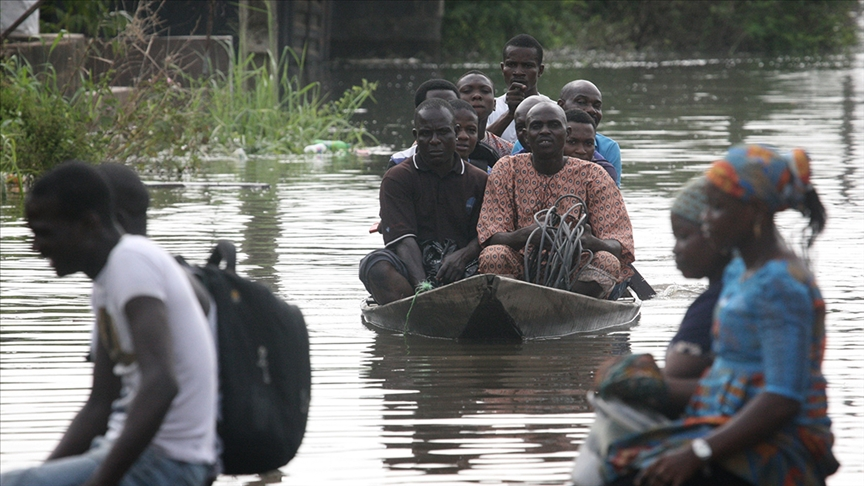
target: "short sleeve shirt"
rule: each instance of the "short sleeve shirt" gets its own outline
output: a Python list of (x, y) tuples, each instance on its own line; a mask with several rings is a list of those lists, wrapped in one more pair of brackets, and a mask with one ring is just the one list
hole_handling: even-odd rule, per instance
[[(490, 176), (481, 217), (478, 226), (478, 240), (483, 247), (493, 235), (503, 232), (510, 232), (533, 224), (535, 212), (551, 207), (560, 195), (574, 194), (584, 201), (588, 209), (588, 222), (591, 226), (593, 234), (599, 238), (616, 240), (623, 246), (620, 261), (622, 280), (632, 275), (632, 270), (627, 266), (635, 260), (632, 227), (622, 195), (606, 171), (595, 163), (569, 157), (563, 168), (553, 175), (539, 174), (533, 166), (531, 153), (501, 158), (496, 164)], [(562, 204), (562, 211), (570, 207), (574, 200), (564, 200)]]
[(712, 343), (711, 329), (713, 322), (713, 313), (722, 288), (722, 281), (718, 280), (710, 285), (707, 290), (694, 300), (687, 310), (677, 332), (670, 342), (670, 348), (686, 350), (687, 354), (700, 355), (710, 355)]
[(614, 178), (616, 185), (620, 187), (621, 176), (622, 172), (622, 165), (620, 148), (617, 142), (614, 140), (601, 134), (597, 133), (595, 137), (595, 144), (596, 150), (603, 154), (605, 158), (614, 168), (616, 172), (616, 177)]
[(124, 392), (112, 406), (105, 438), (112, 441), (121, 434), (125, 425), (127, 408), (137, 395), (140, 385), (140, 376), (132, 334), (125, 310), (126, 303), (137, 297), (150, 297), (160, 300), (164, 305), (167, 328), (170, 335), (172, 365), (178, 382), (178, 391), (151, 443), (173, 460), (195, 463), (213, 463), (216, 459), (216, 430), (217, 370), (215, 345), (206, 320), (184, 271), (166, 251), (142, 236), (124, 235), (110, 253), (107, 262), (94, 280), (91, 303), (97, 319), (96, 323), (101, 342), (114, 363), (113, 371), (122, 381)]
[(477, 224), (486, 184), (487, 173), (455, 157), (453, 167), (443, 178), (422, 163), (419, 157), (416, 156), (388, 170), (382, 181), (379, 194), (381, 227), (385, 245), (389, 246), (407, 237), (414, 237), (420, 244), (434, 240), (444, 243), (446, 239), (454, 240), (460, 249), (477, 237)]

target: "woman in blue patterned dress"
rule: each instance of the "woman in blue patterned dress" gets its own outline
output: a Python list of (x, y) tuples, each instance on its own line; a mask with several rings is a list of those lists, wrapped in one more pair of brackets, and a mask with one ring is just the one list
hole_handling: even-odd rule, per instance
[(716, 248), (735, 251), (735, 256), (723, 275), (723, 289), (714, 314), (713, 347), (716, 358), (689, 402), (684, 417), (672, 424), (626, 438), (610, 446), (605, 472), (608, 483), (647, 485), (744, 484), (757, 485), (819, 485), (839, 467), (831, 451), (833, 439), (827, 414), (826, 381), (821, 371), (825, 342), (825, 305), (806, 262), (787, 247), (775, 228), (774, 214), (791, 207), (809, 217), (810, 234), (805, 251), (825, 226), (825, 212), (809, 180), (809, 156), (800, 148), (783, 155), (764, 145), (733, 146), (723, 159), (713, 163), (706, 175), (710, 183), (706, 189), (708, 208), (704, 215), (703, 231)]

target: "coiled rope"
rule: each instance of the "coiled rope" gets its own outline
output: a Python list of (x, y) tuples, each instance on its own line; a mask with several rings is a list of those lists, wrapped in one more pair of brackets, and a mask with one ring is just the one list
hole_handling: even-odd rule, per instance
[[(534, 220), (538, 227), (531, 234), (526, 243), (524, 254), (524, 279), (529, 282), (562, 290), (573, 291), (573, 286), (578, 280), (578, 276), (593, 259), (593, 251), (583, 248), (581, 238), (584, 233), (588, 214), (584, 201), (576, 195), (567, 194), (559, 197), (551, 207), (535, 213)], [(573, 198), (576, 202), (561, 214), (561, 202)], [(576, 272), (581, 262), (582, 252), (589, 254), (586, 263)], [(531, 244), (535, 239), (535, 235), (539, 239), (538, 244)]]

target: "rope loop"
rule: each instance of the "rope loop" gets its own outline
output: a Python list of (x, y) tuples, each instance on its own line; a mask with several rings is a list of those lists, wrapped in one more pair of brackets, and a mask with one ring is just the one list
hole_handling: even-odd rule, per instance
[[(560, 196), (551, 207), (535, 213), (534, 220), (538, 227), (532, 232), (527, 241), (524, 252), (524, 281), (571, 292), (582, 270), (575, 271), (580, 267), (583, 252), (587, 254), (587, 261), (581, 266), (583, 270), (593, 259), (593, 251), (583, 248), (581, 238), (584, 233), (588, 215), (587, 207), (582, 199), (572, 193)], [(575, 200), (574, 204), (562, 212), (562, 203), (566, 200)], [(536, 239), (539, 244), (530, 244)]]

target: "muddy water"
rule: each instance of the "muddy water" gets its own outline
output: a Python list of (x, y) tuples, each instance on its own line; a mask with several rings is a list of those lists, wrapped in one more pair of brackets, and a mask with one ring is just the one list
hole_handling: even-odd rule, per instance
[[(660, 294), (644, 304), (640, 324), (626, 332), (521, 344), (470, 344), (377, 334), (361, 325), (359, 306), (365, 294), (356, 276), (358, 259), (382, 242), (366, 230), (377, 218), (377, 191), (384, 164), (383, 156), (288, 158), (261, 157), (213, 161), (197, 180), (271, 183), (267, 190), (211, 188), (153, 189), (150, 235), (174, 253), (202, 263), (215, 239), (226, 238), (238, 243), (239, 272), (265, 282), (304, 310), (312, 341), (313, 391), (308, 429), (298, 456), (272, 482), (303, 485), (454, 484), (502, 483), (563, 484), (593, 416), (584, 399), (595, 366), (608, 356), (629, 352), (651, 352), (660, 359), (686, 308), (707, 283), (683, 279), (673, 267), (668, 211), (675, 189), (721, 154), (730, 143), (759, 142), (808, 147), (815, 161), (815, 183), (829, 212), (829, 226), (811, 254), (829, 310), (825, 372), (829, 380), (830, 411), (837, 440), (835, 451), (843, 466), (829, 485), (861, 484), (864, 479), (864, 332), (864, 304), (859, 284), (864, 277), (864, 107), (864, 64), (860, 55), (852, 58), (631, 63), (602, 63), (584, 67), (574, 62), (550, 63), (540, 83), (541, 91), (553, 97), (564, 82), (582, 77), (594, 80), (603, 90), (605, 110), (601, 131), (621, 143), (624, 164), (622, 189), (635, 230), (637, 267)], [(84, 362), (91, 320), (88, 307), (89, 283), (82, 275), (56, 279), (47, 264), (29, 250), (29, 234), (21, 218), (21, 201), (13, 196), (3, 201), (0, 223), (0, 467), (9, 468), (36, 463), (48, 454), (87, 395), (90, 367)], [(337, 72), (337, 87), (364, 77), (380, 81), (378, 100), (363, 117), (382, 143), (401, 146), (410, 142), (411, 94), (419, 83), (431, 76), (456, 77), (464, 68), (354, 68)], [(803, 219), (790, 213), (779, 218), (785, 235), (796, 244)], [(254, 484), (256, 477), (220, 478), (217, 485)]]

